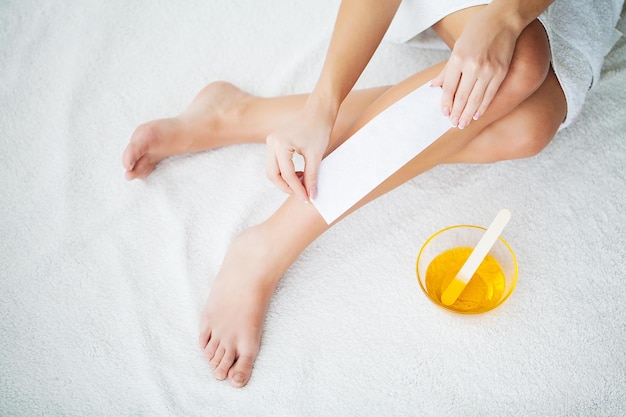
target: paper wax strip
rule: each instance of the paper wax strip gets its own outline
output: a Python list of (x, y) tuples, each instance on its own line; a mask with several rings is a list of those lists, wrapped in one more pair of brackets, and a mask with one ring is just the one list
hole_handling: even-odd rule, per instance
[(386, 109), (364, 126), (322, 161), (319, 170), (317, 197), (312, 202), (325, 221), (330, 224), (440, 137), (451, 127), (449, 120), (441, 114), (440, 107), (442, 89), (430, 86), (430, 82), (415, 90)]

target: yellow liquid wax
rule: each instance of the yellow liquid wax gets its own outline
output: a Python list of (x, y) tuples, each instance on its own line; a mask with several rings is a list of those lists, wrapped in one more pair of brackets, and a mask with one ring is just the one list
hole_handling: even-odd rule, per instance
[(444, 305), (441, 300), (442, 295), (472, 252), (472, 248), (466, 247), (460, 247), (445, 251), (434, 258), (429, 265), (426, 272), (425, 286), (430, 297), (445, 308), (464, 313), (480, 313), (491, 309), (496, 306), (503, 296), (505, 287), (505, 277), (502, 269), (494, 257), (488, 254), (455, 302), (449, 306)]

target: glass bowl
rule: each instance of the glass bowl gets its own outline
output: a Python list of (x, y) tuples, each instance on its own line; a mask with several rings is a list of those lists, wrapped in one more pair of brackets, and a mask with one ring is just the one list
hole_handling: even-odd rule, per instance
[(428, 298), (438, 306), (452, 312), (464, 314), (477, 314), (489, 311), (501, 305), (511, 294), (517, 282), (518, 276), (518, 265), (514, 252), (505, 240), (500, 236), (472, 278), (456, 300), (452, 305), (444, 305), (441, 300), (441, 296), (482, 236), (485, 232), (486, 228), (470, 225), (457, 225), (445, 228), (432, 235), (422, 246), (417, 257), (416, 272), (420, 286)]

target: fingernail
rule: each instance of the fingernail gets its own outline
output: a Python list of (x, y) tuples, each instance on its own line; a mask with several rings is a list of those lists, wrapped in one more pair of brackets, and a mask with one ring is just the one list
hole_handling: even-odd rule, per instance
[(456, 117), (454, 117), (451, 121), (451, 123), (453, 127), (457, 127), (459, 123), (459, 119)]
[(315, 187), (313, 187), (310, 191), (309, 195), (311, 200), (315, 200), (317, 196), (317, 188)]
[(236, 386), (241, 387), (243, 384), (243, 379), (241, 375), (237, 374), (235, 375), (234, 375), (232, 379), (232, 383)]
[(477, 111), (473, 117), (473, 121), (474, 119), (475, 121), (478, 120), (479, 116), (480, 118), (480, 115)]
[(449, 107), (445, 106), (442, 108), (442, 112), (445, 117), (449, 117), (450, 115), (450, 111)]
[(458, 125), (458, 128), (462, 130), (463, 129), (469, 124), (465, 121), (466, 120), (461, 119)]

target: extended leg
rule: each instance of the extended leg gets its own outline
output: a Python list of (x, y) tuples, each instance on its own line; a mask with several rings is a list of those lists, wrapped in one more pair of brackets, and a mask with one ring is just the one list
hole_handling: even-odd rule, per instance
[[(235, 239), (215, 280), (206, 306), (201, 318), (200, 343), (218, 379), (229, 378), (234, 385), (241, 386), (248, 381), (259, 346), (265, 310), (279, 278), (305, 248), (329, 227), (313, 207), (290, 196), (281, 207), (265, 222), (248, 230)], [(510, 117), (524, 118), (530, 129), (536, 122), (531, 113), (517, 114), (517, 109), (528, 100), (553, 101), (553, 90), (546, 90), (549, 59), (545, 34), (538, 23), (530, 25), (519, 40), (510, 71), (490, 109), (485, 115), (463, 130), (451, 129), (429, 148), (398, 171), (372, 192), (366, 196), (345, 215), (406, 181), (438, 164), (454, 160), (456, 154), (464, 154), (473, 159), (472, 143), (478, 139), (485, 144), (494, 139), (489, 128)], [(416, 88), (433, 78), (442, 66), (437, 66), (424, 71), (381, 93), (336, 141), (331, 150), (379, 113)], [(485, 146), (480, 146), (478, 151), (482, 152)]]
[[(229, 83), (217, 82), (206, 86), (195, 98), (185, 111), (176, 117), (156, 120), (140, 125), (135, 131), (122, 156), (122, 162), (127, 171), (125, 176), (130, 179), (147, 177), (162, 159), (177, 154), (202, 151), (222, 146), (243, 143), (264, 143), (268, 135), (293, 117), (303, 107), (308, 95), (303, 94), (270, 98), (255, 97), (242, 91)], [(331, 138), (331, 143), (339, 137), (370, 104), (390, 87), (378, 87), (351, 92), (342, 105)]]

